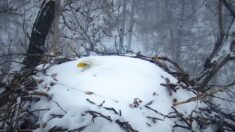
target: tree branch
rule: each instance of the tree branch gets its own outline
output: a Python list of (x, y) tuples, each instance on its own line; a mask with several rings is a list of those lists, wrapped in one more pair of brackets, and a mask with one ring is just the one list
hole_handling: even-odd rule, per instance
[[(235, 16), (235, 11), (234, 7), (232, 7), (230, 3), (226, 0), (222, 0), (222, 1), (227, 9), (228, 9), (230, 13), (234, 18)], [(232, 0), (230, 0), (230, 1), (231, 1)]]

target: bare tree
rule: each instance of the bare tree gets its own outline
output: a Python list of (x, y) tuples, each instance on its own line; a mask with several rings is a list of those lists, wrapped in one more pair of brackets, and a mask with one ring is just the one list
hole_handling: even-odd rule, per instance
[(131, 50), (132, 40), (134, 25), (135, 22), (134, 21), (135, 7), (136, 2), (137, 1), (133, 0), (131, 2), (131, 10), (130, 17), (130, 21), (129, 25), (130, 29), (128, 36), (127, 49), (129, 52)]
[(126, 17), (127, 11), (126, 7), (127, 9), (126, 5), (127, 7), (127, 2), (124, 0), (122, 2), (123, 6), (122, 7), (122, 12), (121, 25), (119, 39), (120, 39), (118, 47), (118, 52), (122, 53), (125, 49), (124, 48), (124, 41), (126, 26)]
[(43, 54), (45, 53), (45, 49), (44, 47), (45, 41), (50, 29), (50, 27), (54, 18), (55, 7), (55, 3), (54, 1), (50, 1), (46, 3), (45, 3), (39, 13), (35, 21), (32, 31), (29, 45), (26, 58), (24, 60), (24, 64), (25, 64), (27, 68), (32, 68), (36, 66), (41, 62)]
[[(230, 61), (235, 60), (235, 57), (232, 50), (227, 49), (226, 48), (227, 52), (223, 53), (220, 52), (224, 52), (222, 48), (226, 46), (229, 47), (228, 44), (232, 45), (233, 43), (232, 39), (230, 39), (234, 36), (225, 37), (225, 30), (224, 25), (223, 12), (222, 8), (224, 5), (234, 18), (233, 10), (230, 7), (226, 0), (219, 0), (218, 3), (218, 19), (219, 35), (212, 51), (206, 60), (205, 64), (204, 65), (204, 69), (201, 73), (197, 79), (200, 83), (201, 81), (201, 87), (204, 88), (216, 74), (222, 67)], [(232, 20), (230, 25), (234, 24), (234, 20)], [(228, 31), (228, 33), (230, 29), (229, 27)], [(230, 32), (231, 34), (231, 31)]]
[(52, 39), (53, 37), (52, 46), (53, 50), (52, 52), (54, 55), (58, 53), (59, 51), (59, 47), (60, 33), (59, 24), (60, 16), (61, 8), (60, 6), (61, 0), (55, 0), (55, 11), (54, 18), (52, 26), (53, 32), (53, 34)]

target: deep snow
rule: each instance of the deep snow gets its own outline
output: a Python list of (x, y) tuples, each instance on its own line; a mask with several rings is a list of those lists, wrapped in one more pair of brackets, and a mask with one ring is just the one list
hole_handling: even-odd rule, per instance
[[(179, 89), (170, 96), (166, 87), (160, 85), (166, 83), (166, 77), (170, 80), (171, 83), (177, 83), (176, 79), (154, 64), (137, 58), (114, 56), (92, 56), (82, 58), (51, 67), (46, 74), (38, 73), (34, 78), (39, 81), (38, 92), (47, 92), (52, 98), (51, 100), (41, 97), (41, 100), (34, 104), (31, 109), (51, 109), (38, 112), (39, 116), (39, 123), (41, 127), (36, 131), (47, 131), (56, 126), (70, 130), (81, 129), (86, 132), (120, 132), (125, 130), (116, 123), (117, 121), (124, 122), (132, 126), (133, 129), (142, 132), (149, 132), (162, 131), (167, 132), (172, 131), (174, 123), (184, 124), (175, 119), (166, 117), (175, 115), (172, 108), (174, 98), (178, 101), (183, 101), (196, 95), (184, 89)], [(190, 115), (192, 111), (198, 108), (201, 104), (197, 102), (190, 102), (175, 107), (179, 112), (184, 113), (184, 116)], [(78, 63), (84, 63), (88, 65), (84, 67), (78, 67)], [(92, 120), (95, 114), (98, 117)], [(42, 69), (42, 65), (37, 68)], [(94, 112), (103, 113), (101, 115)], [(182, 131), (182, 129), (177, 131)]]

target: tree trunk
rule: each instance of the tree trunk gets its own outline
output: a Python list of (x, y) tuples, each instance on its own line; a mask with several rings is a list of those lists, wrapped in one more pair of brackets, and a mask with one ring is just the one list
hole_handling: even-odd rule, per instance
[(133, 32), (134, 22), (134, 18), (135, 4), (135, 0), (132, 0), (131, 7), (130, 22), (130, 30), (128, 38), (127, 49), (129, 52), (131, 50), (132, 38)]
[(230, 57), (229, 55), (223, 58), (221, 61), (217, 62), (216, 61), (212, 62), (213, 59), (216, 55), (221, 49), (224, 43), (225, 35), (224, 37), (223, 25), (223, 21), (222, 12), (223, 14), (222, 7), (223, 5), (222, 0), (218, 0), (218, 19), (219, 35), (212, 52), (210, 54), (207, 58), (204, 64), (204, 69), (200, 74), (198, 78), (197, 76), (197, 80), (201, 85), (203, 91), (204, 89), (204, 88), (210, 81), (217, 72), (218, 71), (228, 62)]
[(53, 49), (52, 54), (55, 55), (59, 52), (59, 45), (60, 33), (59, 26), (60, 10), (60, 6), (61, 0), (55, 0), (55, 11), (53, 23), (52, 27), (53, 31), (53, 38), (52, 47)]
[(32, 68), (40, 64), (42, 57), (45, 51), (45, 50), (44, 46), (47, 35), (48, 35), (51, 24), (54, 18), (55, 7), (55, 3), (54, 1), (50, 1), (46, 3), (39, 12), (32, 29), (31, 37), (29, 45), (27, 52), (27, 55), (23, 62), (26, 66), (26, 68)]
[(118, 50), (118, 52), (122, 53), (124, 50), (124, 42), (125, 30), (125, 26), (126, 22), (125, 24), (126, 18), (126, 2), (127, 1), (123, 0), (122, 15), (121, 27), (120, 32), (120, 41), (118, 47), (119, 45)]

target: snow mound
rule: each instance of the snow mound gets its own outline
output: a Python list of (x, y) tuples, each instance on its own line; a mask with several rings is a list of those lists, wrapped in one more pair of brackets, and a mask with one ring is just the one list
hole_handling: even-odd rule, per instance
[[(185, 130), (178, 125), (187, 126), (180, 116), (187, 118), (187, 116), (192, 115), (194, 110), (197, 110), (201, 104), (195, 101), (175, 106), (173, 106), (173, 102), (184, 101), (195, 96), (193, 93), (181, 88), (174, 90), (172, 94), (170, 93), (168, 88), (162, 84), (170, 83), (175, 84), (178, 82), (176, 79), (154, 64), (137, 58), (114, 56), (93, 56), (82, 58), (51, 67), (45, 74), (39, 73), (34, 77), (39, 83), (37, 91), (39, 93), (47, 93), (50, 98), (46, 97), (41, 97), (40, 101), (37, 102), (31, 107), (31, 111), (41, 109), (38, 113), (39, 119), (38, 123), (41, 127), (35, 131), (64, 131), (105, 132), (111, 132), (133, 131), (148, 132), (163, 131), (168, 132), (174, 130), (180, 131)], [(190, 122), (193, 127), (192, 129), (197, 129), (196, 121)], [(183, 116), (179, 114), (183, 112)]]

